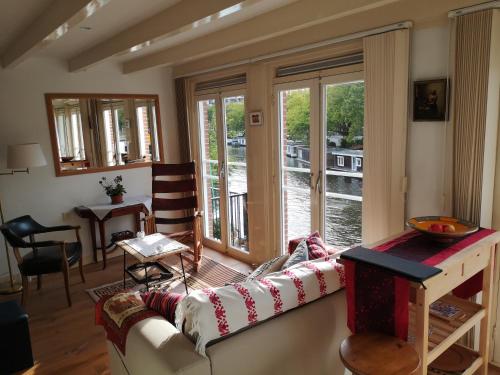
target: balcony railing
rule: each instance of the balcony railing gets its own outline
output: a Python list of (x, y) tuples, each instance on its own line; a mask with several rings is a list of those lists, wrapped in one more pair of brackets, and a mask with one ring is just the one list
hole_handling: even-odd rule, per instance
[[(247, 193), (240, 193), (230, 192), (229, 196), (228, 219), (230, 242), (231, 246), (248, 251), (248, 224), (247, 201)], [(221, 237), (220, 203), (219, 188), (211, 188), (212, 192), (212, 196), (211, 200), (213, 219), (214, 237), (220, 239)]]

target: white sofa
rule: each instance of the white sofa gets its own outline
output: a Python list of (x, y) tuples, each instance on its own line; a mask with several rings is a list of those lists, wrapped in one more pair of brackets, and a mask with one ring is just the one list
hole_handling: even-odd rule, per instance
[(125, 356), (108, 340), (108, 346), (112, 375), (161, 375), (179, 374), (192, 375), (260, 375), (273, 374), (344, 375), (344, 368), (339, 358), (339, 347), (342, 340), (350, 334), (346, 326), (346, 306), (344, 289), (339, 291), (302, 306), (217, 342), (207, 347), (207, 357), (202, 356), (196, 352), (194, 343), (163, 318), (156, 317), (143, 320), (130, 329), (128, 336)]

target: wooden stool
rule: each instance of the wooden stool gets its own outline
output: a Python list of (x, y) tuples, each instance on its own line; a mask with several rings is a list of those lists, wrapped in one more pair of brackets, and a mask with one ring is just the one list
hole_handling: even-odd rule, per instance
[(420, 363), (419, 355), (411, 345), (397, 338), (386, 335), (374, 333), (356, 334), (344, 339), (340, 347), (340, 357), (345, 367), (357, 375), (409, 375), (414, 374), (419, 367)]

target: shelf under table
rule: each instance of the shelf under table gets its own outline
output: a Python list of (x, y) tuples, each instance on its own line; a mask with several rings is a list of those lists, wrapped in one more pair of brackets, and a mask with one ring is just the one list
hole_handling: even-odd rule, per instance
[[(428, 363), (432, 362), (448, 349), (452, 345), (457, 342), (460, 338), (478, 323), (485, 317), (485, 310), (481, 305), (450, 295), (446, 295), (438, 300), (454, 305), (460, 308), (462, 312), (458, 317), (452, 320), (447, 320), (430, 314), (429, 321), (429, 344)], [(410, 304), (409, 333), (409, 337), (415, 337), (415, 308), (413, 304)]]
[[(428, 375), (435, 375), (452, 374), (469, 375), (473, 375), (480, 367), (483, 363), (483, 358), (476, 352), (462, 346), (461, 348), (465, 350), (471, 354), (470, 358), (466, 364), (467, 365), (467, 369), (463, 371), (451, 371), (447, 372), (445, 371), (437, 370), (432, 367), (432, 362), (428, 367)], [(452, 346), (461, 346), (456, 344)]]

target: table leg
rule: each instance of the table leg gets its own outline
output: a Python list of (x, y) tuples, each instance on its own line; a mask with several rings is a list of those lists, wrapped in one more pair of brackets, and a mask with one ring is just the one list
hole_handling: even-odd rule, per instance
[(124, 249), (123, 254), (123, 289), (125, 289), (126, 283), (126, 252)]
[(483, 276), (482, 305), (486, 310), (486, 316), (480, 321), (479, 353), (482, 358), (483, 356), (483, 364), (477, 374), (484, 375), (488, 375), (488, 369), (490, 346), (490, 325), (492, 309), (491, 308), (493, 297), (492, 293), (493, 291), (492, 285), (494, 274), (494, 261), (496, 253), (496, 248), (494, 245), (490, 250), (490, 260), (487, 267), (483, 271)]
[(420, 286), (416, 291), (416, 305), (415, 303), (416, 312), (415, 316), (416, 322), (416, 329), (415, 349), (419, 355), (421, 364), (415, 375), (427, 375), (428, 359), (428, 343), (429, 321), (429, 299), (427, 290)]
[(96, 239), (95, 224), (95, 220), (93, 219), (89, 219), (90, 229), (91, 233), (91, 237), (93, 252), (93, 257), (94, 263), (97, 263), (97, 248)]
[(134, 212), (135, 224), (135, 231), (136, 233), (141, 231), (140, 214), (140, 212), (136, 212), (135, 214)]
[(99, 222), (100, 242), (102, 254), (103, 262), (103, 269), (107, 268), (106, 267), (107, 260), (106, 253), (106, 243), (105, 222), (100, 220)]
[(183, 261), (182, 255), (180, 252), (179, 255), (181, 264), (182, 272), (183, 277), (185, 286), (186, 294), (189, 294), (188, 287), (186, 279), (184, 266)]

